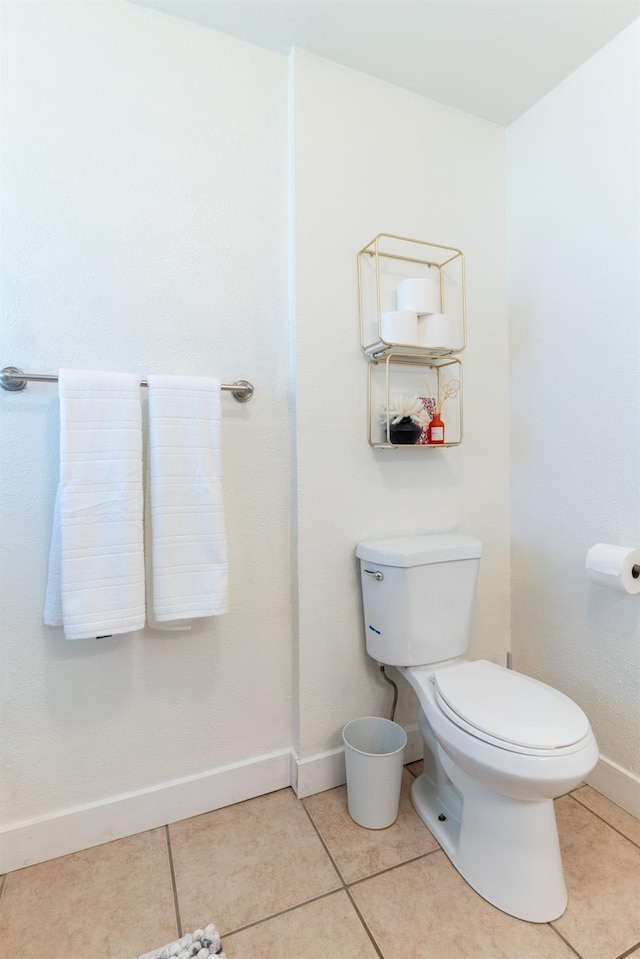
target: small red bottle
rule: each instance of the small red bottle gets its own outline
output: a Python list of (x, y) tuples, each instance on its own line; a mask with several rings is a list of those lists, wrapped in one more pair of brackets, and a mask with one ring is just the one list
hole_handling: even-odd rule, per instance
[(430, 424), (428, 428), (427, 437), (428, 444), (432, 445), (443, 444), (445, 440), (445, 427), (439, 412), (435, 412), (432, 417)]

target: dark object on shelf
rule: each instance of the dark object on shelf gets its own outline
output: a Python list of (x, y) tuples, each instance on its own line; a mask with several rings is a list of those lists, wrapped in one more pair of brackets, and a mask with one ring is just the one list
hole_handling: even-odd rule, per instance
[(389, 434), (390, 442), (394, 445), (414, 445), (420, 437), (422, 430), (420, 426), (409, 417), (405, 417), (397, 423), (389, 425)]

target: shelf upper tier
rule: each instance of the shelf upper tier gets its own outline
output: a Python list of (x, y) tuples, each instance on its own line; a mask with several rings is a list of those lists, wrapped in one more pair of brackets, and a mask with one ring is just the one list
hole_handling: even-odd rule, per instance
[[(362, 351), (371, 357), (380, 357), (398, 350), (408, 350), (424, 358), (450, 356), (461, 352), (466, 346), (465, 258), (461, 250), (444, 245), (381, 233), (358, 253), (358, 270), (361, 340)], [(397, 321), (412, 321), (409, 316), (397, 317), (398, 308), (416, 312), (415, 332), (408, 341), (400, 341), (396, 333)], [(407, 282), (421, 283), (432, 291), (428, 299), (417, 297), (407, 299), (406, 290)]]

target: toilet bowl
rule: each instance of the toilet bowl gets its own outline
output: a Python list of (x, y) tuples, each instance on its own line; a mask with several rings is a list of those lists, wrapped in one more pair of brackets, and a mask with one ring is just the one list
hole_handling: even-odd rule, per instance
[[(566, 908), (567, 898), (552, 800), (577, 786), (592, 769), (598, 758), (597, 745), (586, 716), (573, 702), (550, 687), (490, 663), (460, 661), (439, 670), (426, 667), (398, 668), (417, 693), (420, 705), (419, 724), (425, 747), (425, 771), (412, 786), (412, 804), (460, 873), (489, 902), (513, 916), (533, 922), (547, 922), (559, 917)], [(511, 706), (516, 705), (531, 717), (538, 706), (556, 704), (555, 722), (529, 723), (533, 746), (523, 743), (523, 724), (516, 722), (519, 742), (507, 739), (513, 731)], [(475, 691), (485, 690), (486, 702), (494, 707), (493, 734), (486, 730), (487, 710), (479, 710), (483, 728), (474, 725), (473, 704), (464, 700), (465, 681), (476, 681)], [(443, 698), (438, 681), (446, 688), (447, 682), (463, 698), (455, 704), (467, 703), (463, 717)], [(496, 691), (508, 692), (511, 685), (514, 698), (495, 699)], [(482, 687), (481, 680), (489, 677), (491, 682)], [(557, 745), (550, 745), (554, 733)]]
[(596, 765), (599, 751), (586, 715), (568, 697), (537, 680), (482, 660), (466, 661), (481, 546), (475, 537), (452, 533), (393, 538), (360, 543), (356, 552), (360, 562), (367, 653), (381, 663), (395, 666), (413, 688), (420, 704), (419, 725), (424, 744), (424, 772), (412, 785), (412, 804), (459, 872), (481, 896), (508, 914), (533, 922), (548, 922), (559, 917), (566, 908), (567, 896), (552, 800), (576, 787)]
[[(596, 743), (586, 715), (574, 702), (553, 688), (521, 674), (482, 660), (473, 662), (460, 660), (444, 668), (424, 667), (398, 668), (415, 690), (424, 716), (445, 753), (465, 771), (487, 786), (515, 799), (528, 800), (554, 799), (575, 788), (593, 768), (598, 757)], [(467, 687), (475, 683), (473, 691), (479, 695), (469, 701)], [(441, 691), (442, 686), (449, 692), (450, 701), (445, 700)], [(465, 708), (466, 716), (460, 716), (460, 708)], [(493, 730), (486, 729), (490, 721)], [(453, 693), (455, 705), (450, 703)]]

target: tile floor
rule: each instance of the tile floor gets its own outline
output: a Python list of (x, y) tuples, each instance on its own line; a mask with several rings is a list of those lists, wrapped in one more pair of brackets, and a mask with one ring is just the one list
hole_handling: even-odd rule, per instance
[(0, 956), (6, 959), (131, 959), (209, 921), (217, 923), (228, 959), (484, 959), (640, 959), (640, 822), (586, 785), (557, 801), (557, 815), (570, 902), (564, 916), (549, 925), (529, 924), (507, 916), (484, 901), (459, 876), (410, 806), (409, 787), (421, 763), (405, 769), (399, 819), (390, 829), (374, 832), (359, 828), (347, 815), (345, 786), (300, 801), (288, 789), (9, 874), (0, 889)]

